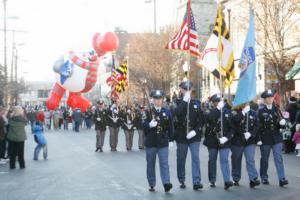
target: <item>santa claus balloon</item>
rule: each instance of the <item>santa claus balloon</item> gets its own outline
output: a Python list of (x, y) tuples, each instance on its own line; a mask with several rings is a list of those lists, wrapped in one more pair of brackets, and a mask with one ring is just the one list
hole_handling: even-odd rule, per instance
[(93, 46), (94, 50), (83, 54), (77, 54), (71, 50), (66, 57), (62, 57), (57, 60), (54, 65), (53, 69), (55, 73), (56, 81), (50, 94), (46, 102), (47, 109), (54, 110), (59, 107), (61, 99), (68, 90), (68, 94), (67, 105), (73, 109), (78, 108), (84, 113), (91, 105), (89, 101), (82, 96), (82, 93), (86, 93), (90, 91), (93, 87), (97, 81), (97, 74), (99, 63), (99, 58), (106, 53), (111, 51), (115, 51), (118, 47), (118, 38), (113, 32), (107, 32), (103, 34), (96, 33), (93, 38)]

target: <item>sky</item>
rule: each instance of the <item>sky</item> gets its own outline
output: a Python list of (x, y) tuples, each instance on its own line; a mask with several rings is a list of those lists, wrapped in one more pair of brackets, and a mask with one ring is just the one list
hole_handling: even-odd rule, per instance
[[(27, 31), (15, 33), (15, 41), (17, 45), (19, 56), (19, 75), (24, 77), (26, 81), (54, 81), (54, 74), (52, 67), (56, 59), (72, 50), (79, 52), (83, 52), (91, 50), (92, 46), (92, 37), (97, 32), (113, 31), (115, 27), (121, 27), (129, 32), (140, 32), (153, 31), (154, 18), (153, 11), (153, 3), (145, 3), (145, 0), (25, 0), (7, 0), (7, 29)], [(175, 22), (177, 4), (178, 0), (156, 0), (157, 8), (157, 29), (161, 26)], [(12, 33), (7, 31), (8, 54), (7, 58), (9, 68), (11, 63), (12, 41)], [(0, 63), (3, 64), (3, 31), (0, 34)], [(0, 7), (0, 30), (3, 26), (3, 5), (1, 0)], [(20, 19), (9, 19), (15, 17), (16, 16)]]

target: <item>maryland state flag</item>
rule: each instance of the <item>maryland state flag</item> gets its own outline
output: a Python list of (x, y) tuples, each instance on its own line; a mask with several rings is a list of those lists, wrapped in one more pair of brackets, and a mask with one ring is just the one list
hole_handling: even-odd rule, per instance
[[(211, 72), (215, 77), (219, 79), (221, 74), (224, 82), (225, 87), (230, 85), (234, 78), (234, 61), (233, 48), (230, 39), (229, 30), (227, 29), (225, 21), (221, 11), (221, 7), (219, 4), (212, 35), (210, 36), (198, 62), (199, 66), (203, 66)], [(221, 59), (221, 66), (219, 66), (219, 55)]]
[(116, 68), (117, 75), (116, 78), (117, 82), (115, 86), (116, 91), (119, 93), (121, 93), (125, 91), (125, 87), (128, 85), (127, 78), (127, 62), (126, 62), (122, 64)]

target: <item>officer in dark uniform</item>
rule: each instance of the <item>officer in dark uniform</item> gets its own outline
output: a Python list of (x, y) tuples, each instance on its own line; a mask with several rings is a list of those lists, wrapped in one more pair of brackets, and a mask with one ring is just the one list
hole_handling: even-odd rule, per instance
[(156, 184), (155, 167), (156, 160), (156, 156), (158, 155), (160, 168), (160, 173), (162, 182), (164, 186), (165, 192), (169, 192), (172, 187), (170, 180), (168, 160), (169, 149), (168, 147), (170, 141), (172, 144), (173, 138), (173, 130), (174, 130), (172, 117), (169, 110), (162, 107), (164, 94), (161, 90), (155, 90), (152, 94), (153, 104), (150, 108), (146, 113), (146, 117), (143, 124), (146, 138), (145, 139), (146, 152), (147, 168), (147, 177), (150, 188), (149, 191), (155, 191), (154, 188)]
[(255, 161), (256, 139), (258, 131), (258, 124), (257, 115), (255, 111), (250, 109), (250, 105), (246, 104), (241, 104), (237, 109), (232, 112), (233, 116), (233, 121), (235, 128), (234, 136), (232, 139), (232, 144), (231, 149), (232, 153), (231, 157), (232, 165), (232, 176), (235, 186), (238, 186), (241, 178), (241, 174), (242, 158), (244, 153), (246, 163), (246, 167), (248, 174), (250, 182), (249, 187), (253, 188), (261, 183), (258, 179), (258, 175), (257, 171), (255, 167)]
[(143, 123), (143, 119), (145, 119), (146, 115), (144, 108), (143, 104), (142, 106), (141, 104), (135, 111), (136, 114), (135, 115), (134, 125), (136, 128), (138, 132), (139, 137), (138, 141), (138, 145), (140, 150), (144, 149), (144, 136)]
[[(226, 190), (230, 188), (233, 184), (230, 178), (230, 170), (228, 158), (230, 152), (231, 140), (234, 131), (233, 126), (231, 122), (231, 111), (223, 108), (225, 103), (221, 99), (220, 95), (216, 94), (211, 97), (211, 101), (213, 105), (213, 107), (205, 117), (207, 123), (205, 135), (204, 145), (207, 146), (209, 155), (208, 168), (208, 172), (209, 180), (211, 184), (211, 187), (215, 187), (216, 178), (216, 174), (217, 158), (219, 151), (220, 161), (220, 165), (223, 176), (224, 182), (224, 189)], [(221, 109), (223, 114), (222, 117), (222, 123), (221, 120)], [(223, 125), (223, 133), (222, 131), (221, 124)]]
[(117, 100), (116, 99), (112, 99), (112, 103), (107, 110), (108, 115), (107, 119), (108, 127), (109, 125), (110, 137), (110, 143), (111, 151), (117, 151), (118, 138), (119, 130), (121, 125), (121, 121), (120, 117), (119, 108), (117, 104)]
[[(177, 176), (179, 181), (181, 185), (180, 188), (185, 188), (185, 170), (186, 158), (188, 150), (190, 148), (192, 167), (193, 189), (195, 190), (202, 189), (200, 167), (199, 151), (201, 138), (201, 134), (203, 125), (204, 118), (202, 110), (199, 102), (191, 98), (191, 90), (192, 84), (188, 81), (184, 81), (179, 85), (180, 89), (180, 92), (184, 98), (177, 100), (177, 106), (174, 111), (174, 119), (176, 119), (175, 126), (175, 138), (177, 145)], [(189, 117), (187, 117), (187, 109), (189, 106)]]
[(273, 91), (269, 89), (263, 92), (261, 96), (264, 100), (264, 105), (258, 112), (260, 140), (261, 138), (262, 143), (261, 147), (260, 174), (263, 184), (269, 184), (267, 171), (268, 169), (269, 155), (272, 148), (273, 155), (279, 181), (279, 186), (282, 187), (288, 184), (288, 182), (285, 178), (285, 175), (282, 154), (282, 146), (283, 138), (280, 132), (280, 127), (285, 126), (286, 122), (283, 118), (281, 120), (280, 111), (274, 104), (274, 95)]
[(103, 152), (103, 148), (105, 136), (105, 134), (107, 123), (107, 112), (105, 108), (104, 101), (98, 101), (97, 103), (97, 107), (94, 114), (93, 119), (95, 125), (96, 135), (96, 148), (95, 152), (99, 151), (100, 149), (100, 152)]
[(135, 114), (133, 111), (131, 106), (126, 106), (124, 110), (121, 111), (121, 126), (124, 131), (125, 135), (126, 148), (128, 152), (132, 150), (133, 141), (134, 131), (134, 122)]

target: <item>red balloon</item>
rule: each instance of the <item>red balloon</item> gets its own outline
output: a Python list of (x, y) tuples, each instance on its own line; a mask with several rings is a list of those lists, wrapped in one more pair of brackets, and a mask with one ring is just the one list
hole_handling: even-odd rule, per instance
[(118, 48), (119, 42), (118, 38), (116, 34), (112, 32), (108, 32), (104, 33), (104, 34), (100, 36), (99, 45), (100, 49), (101, 49), (106, 52), (113, 51), (114, 51)]
[(100, 33), (95, 33), (95, 35), (93, 37), (93, 48), (96, 52), (98, 56), (99, 57), (105, 54), (105, 52), (101, 49), (100, 48), (98, 44), (99, 44), (100, 37)]

